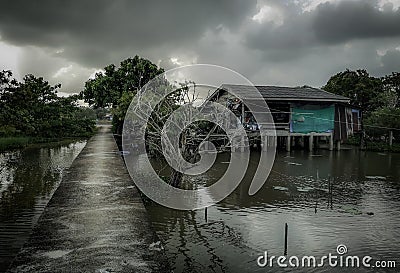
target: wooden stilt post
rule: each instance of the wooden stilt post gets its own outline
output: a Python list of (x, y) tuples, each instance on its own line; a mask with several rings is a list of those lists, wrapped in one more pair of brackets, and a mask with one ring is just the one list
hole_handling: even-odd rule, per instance
[(336, 143), (336, 147), (337, 151), (340, 151), (341, 147), (341, 143), (339, 139)]
[(289, 135), (287, 136), (286, 147), (286, 151), (289, 152), (290, 152), (291, 148), (291, 136)]
[(311, 133), (309, 137), (309, 151), (313, 151), (313, 147), (314, 135)]
[(332, 132), (329, 138), (329, 150), (332, 151), (333, 151), (334, 147), (334, 143), (333, 134)]
[(315, 138), (315, 148), (318, 149), (319, 147), (319, 138), (321, 137), (317, 136)]

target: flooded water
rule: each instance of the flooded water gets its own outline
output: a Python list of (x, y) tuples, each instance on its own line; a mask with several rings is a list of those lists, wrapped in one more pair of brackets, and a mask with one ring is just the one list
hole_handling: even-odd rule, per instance
[[(327, 261), (322, 268), (280, 269), (275, 262), (272, 268), (257, 266), (257, 258), (267, 250), (269, 257), (284, 255), (284, 226), (288, 223), (288, 257), (295, 255), (300, 257), (313, 255), (318, 259), (330, 253), (337, 256), (337, 245), (344, 244), (348, 249), (347, 255), (372, 256), (372, 263), (377, 260), (395, 260), (398, 268), (400, 263), (400, 154), (390, 154), (349, 150), (334, 152), (321, 150), (314, 154), (304, 151), (295, 151), (278, 154), (272, 171), (265, 185), (255, 196), (247, 196), (248, 188), (258, 162), (259, 154), (252, 153), (250, 166), (245, 178), (240, 185), (228, 198), (207, 209), (207, 220), (203, 210), (185, 212), (168, 209), (152, 203), (147, 206), (152, 221), (156, 231), (165, 244), (167, 254), (176, 272), (277, 272), (281, 271), (314, 272), (330, 272), (334, 271), (363, 272), (363, 269), (329, 267)], [(220, 154), (214, 167), (204, 175), (191, 178), (191, 181), (213, 183), (222, 175), (227, 167), (228, 154)], [(332, 195), (330, 195), (328, 177), (331, 177)], [(387, 272), (388, 268), (380, 271)]]
[(42, 145), (30, 148), (8, 152), (0, 153), (0, 272), (4, 272), (11, 261), (28, 238), (34, 225), (41, 214), (53, 193), (59, 184), (63, 173), (69, 168), (73, 161), (86, 144), (85, 140), (68, 144), (52, 144)]

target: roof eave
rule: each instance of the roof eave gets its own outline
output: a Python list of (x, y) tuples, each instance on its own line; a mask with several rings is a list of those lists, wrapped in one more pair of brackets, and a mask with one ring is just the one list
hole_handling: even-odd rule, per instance
[[(351, 100), (343, 99), (335, 99), (317, 98), (263, 98), (264, 100), (268, 102), (269, 101), (300, 101), (319, 102), (324, 102), (343, 103), (349, 103), (350, 101)], [(247, 98), (247, 100), (260, 100), (257, 98)]]

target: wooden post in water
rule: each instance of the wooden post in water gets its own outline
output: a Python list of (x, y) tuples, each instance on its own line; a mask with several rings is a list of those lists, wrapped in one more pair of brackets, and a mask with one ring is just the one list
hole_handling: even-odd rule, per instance
[(206, 206), (205, 211), (205, 221), (208, 222), (208, 213), (207, 209), (208, 209)]
[(329, 208), (330, 200), (330, 191), (331, 185), (330, 187), (331, 179), (329, 174), (328, 176), (328, 197), (327, 208)]
[[(315, 207), (315, 214), (317, 213), (318, 199), (318, 191), (316, 191), (315, 196), (316, 200)], [(317, 176), (316, 181), (317, 179), (317, 184), (319, 184), (319, 172), (317, 168)]]
[(331, 181), (330, 186), (330, 207), (332, 210), (333, 206), (333, 184)]
[(328, 176), (328, 202), (327, 207), (328, 209), (330, 205), (331, 210), (333, 206), (332, 202), (333, 204), (333, 184), (331, 180), (331, 178), (332, 177)]
[(389, 146), (392, 147), (393, 145), (393, 132), (391, 129), (389, 132)]
[(287, 254), (288, 242), (288, 225), (289, 224), (285, 223), (285, 235), (284, 250), (284, 256), (288, 255)]
[[(315, 208), (315, 215), (317, 213), (318, 199), (316, 199)], [(318, 197), (317, 196), (317, 198), (318, 198)]]

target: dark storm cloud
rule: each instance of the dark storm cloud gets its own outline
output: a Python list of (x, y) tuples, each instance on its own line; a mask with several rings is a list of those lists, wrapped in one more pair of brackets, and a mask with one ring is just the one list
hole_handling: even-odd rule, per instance
[(316, 36), (320, 41), (328, 43), (337, 43), (355, 39), (386, 37), (396, 37), (400, 36), (400, 10), (394, 11), (390, 6), (380, 9), (375, 5), (368, 1), (344, 1), (336, 4), (328, 3), (319, 5), (315, 12), (315, 17), (313, 20), (313, 30)]
[(388, 74), (391, 72), (395, 71), (400, 72), (400, 51), (398, 50), (389, 50), (386, 54), (381, 57), (381, 69), (383, 73), (384, 74)]
[(283, 15), (285, 18), (282, 24), (277, 24), (267, 19), (261, 24), (254, 22), (248, 26), (246, 33), (247, 38), (246, 43), (249, 47), (263, 51), (270, 60), (283, 61), (296, 58), (311, 53), (318, 48), (322, 46), (329, 46), (361, 39), (386, 38), (396, 38), (400, 37), (400, 10), (393, 11), (392, 5), (387, 5), (381, 10), (375, 1), (363, 1), (341, 1), (333, 3), (329, 2), (318, 5), (317, 8), (307, 12), (303, 11), (300, 5), (272, 2), (275, 9), (284, 11)]
[(310, 41), (313, 41), (313, 35), (310, 30), (311, 26), (309, 14), (303, 14), (300, 6), (277, 1), (265, 1), (265, 4), (272, 8), (274, 13), (280, 13), (283, 18), (282, 22), (274, 22), (267, 14), (261, 23), (255, 21), (249, 22), (245, 29), (246, 35), (246, 43), (251, 47), (263, 50), (274, 50), (276, 49), (281, 50), (304, 47), (310, 44)]
[(177, 46), (185, 44), (189, 46), (204, 33), (205, 29), (223, 25), (228, 28), (235, 29), (244, 17), (250, 13), (255, 12), (256, 2), (235, 0), (211, 1), (188, 1), (184, 0), (164, 1), (131, 1), (127, 0), (111, 1), (105, 0), (83, 1), (63, 1), (59, 0), (37, 1), (27, 1), (13, 0), (1, 2), (3, 7), (0, 11), (0, 34), (2, 39), (17, 45), (31, 45), (58, 48), (64, 48), (64, 52), (60, 55), (88, 66), (103, 65), (115, 57), (120, 57), (136, 49), (143, 49), (159, 48), (165, 45)]
[[(321, 0), (256, 0), (189, 1), (185, 0), (163, 1), (106, 0), (78, 1), (44, 0), (40, 1), (0, 0), (0, 47), (14, 45), (18, 48), (18, 72), (22, 75), (29, 73), (38, 74), (55, 83), (61, 82), (68, 92), (78, 92), (91, 74), (111, 63), (117, 64), (125, 58), (137, 55), (147, 58), (166, 69), (182, 64), (197, 63), (210, 63), (225, 66), (237, 71), (258, 84), (302, 85), (323, 86), (331, 75), (347, 68), (353, 69), (364, 68), (377, 75), (387, 74), (400, 67), (400, 31), (399, 10), (393, 10), (391, 3), (382, 7), (381, 0), (353, 0), (349, 1), (331, 0), (314, 8)], [(0, 66), (7, 53), (0, 50)], [(1, 67), (9, 66), (10, 60)], [(311, 8), (303, 10), (309, 3)]]

